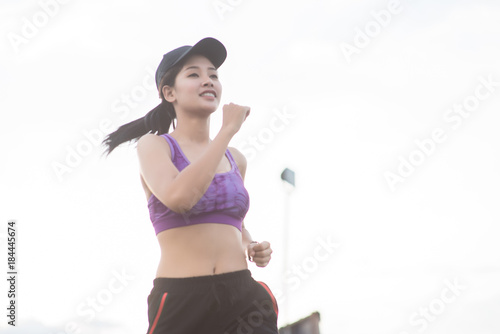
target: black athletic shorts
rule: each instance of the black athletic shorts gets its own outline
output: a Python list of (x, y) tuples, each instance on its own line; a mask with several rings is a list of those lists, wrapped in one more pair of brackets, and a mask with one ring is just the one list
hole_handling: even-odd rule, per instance
[(278, 334), (277, 324), (278, 308), (274, 295), (266, 284), (254, 280), (249, 269), (239, 271), (214, 275), (180, 278), (157, 278), (153, 280), (154, 285), (147, 299), (149, 327), (146, 334), (211, 334)]

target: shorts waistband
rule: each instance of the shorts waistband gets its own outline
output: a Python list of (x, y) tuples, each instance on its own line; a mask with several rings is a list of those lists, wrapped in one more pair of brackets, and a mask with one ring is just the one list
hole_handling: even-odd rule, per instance
[(153, 280), (153, 290), (165, 291), (188, 292), (205, 292), (215, 284), (223, 284), (228, 287), (252, 282), (253, 280), (249, 269), (242, 270), (231, 272), (213, 275), (200, 276), (176, 278), (164, 277), (158, 277)]

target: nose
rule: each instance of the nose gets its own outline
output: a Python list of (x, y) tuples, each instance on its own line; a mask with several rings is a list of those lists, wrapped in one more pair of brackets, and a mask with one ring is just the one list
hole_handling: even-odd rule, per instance
[(213, 80), (209, 77), (211, 76), (206, 76), (203, 83), (203, 86), (208, 86), (212, 87), (214, 85), (213, 82)]

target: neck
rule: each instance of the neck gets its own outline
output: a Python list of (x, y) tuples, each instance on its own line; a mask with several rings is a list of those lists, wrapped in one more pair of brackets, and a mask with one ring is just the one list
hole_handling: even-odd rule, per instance
[(192, 143), (198, 145), (207, 145), (211, 140), (209, 136), (210, 128), (210, 116), (206, 117), (195, 117), (191, 115), (184, 113), (180, 112), (176, 112), (177, 116), (177, 121), (176, 125), (175, 130), (170, 133), (182, 141)]

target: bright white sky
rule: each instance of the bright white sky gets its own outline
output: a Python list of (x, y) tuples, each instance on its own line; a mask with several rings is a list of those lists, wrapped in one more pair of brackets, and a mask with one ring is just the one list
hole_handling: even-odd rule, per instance
[[(252, 200), (245, 221), (255, 240), (270, 240), (274, 251), (270, 265), (264, 269), (249, 265), (255, 278), (266, 282), (280, 298), (280, 326), (319, 311), (322, 333), (356, 334), (473, 333), (499, 333), (500, 273), (500, 192), (500, 131), (500, 4), (495, 0), (459, 1), (288, 1), (240, 0), (174, 1), (23, 1), (3, 0), (0, 5), (1, 44), (0, 109), (0, 144), (3, 158), (0, 167), (0, 240), (2, 277), (6, 276), (6, 236), (8, 219), (17, 220), (18, 290), (18, 328), (6, 326), (7, 281), (0, 279), (1, 333), (139, 333), (147, 331), (147, 300), (160, 256), (139, 178), (135, 145), (121, 147), (105, 160), (87, 135), (100, 137), (100, 126), (113, 128), (144, 115), (159, 102), (151, 77), (164, 53), (181, 45), (192, 45), (205, 36), (218, 37), (228, 49), (228, 59), (219, 70), (224, 89), (223, 101), (249, 105), (253, 111), (231, 144), (246, 154), (249, 164), (245, 183)], [(285, 230), (285, 188), (279, 176), (285, 166), (296, 171), (296, 187), (290, 196), (289, 217)], [(294, 270), (284, 274), (284, 231), (289, 235), (288, 267)], [(212, 139), (221, 127), (220, 110), (212, 118)], [(61, 176), (53, 168), (57, 164), (69, 167)], [(79, 160), (69, 152), (88, 152)], [(214, 5), (226, 6), (217, 13)]]

